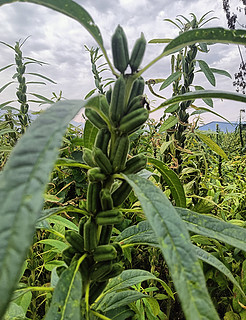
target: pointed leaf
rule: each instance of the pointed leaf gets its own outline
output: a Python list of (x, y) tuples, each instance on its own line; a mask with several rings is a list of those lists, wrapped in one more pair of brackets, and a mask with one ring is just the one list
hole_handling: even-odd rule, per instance
[(88, 166), (82, 163), (76, 161), (72, 159), (64, 158), (58, 158), (55, 164), (55, 166), (60, 167), (64, 166), (69, 167), (79, 167), (87, 169), (89, 168)]
[[(211, 107), (213, 108), (213, 100), (210, 98), (204, 98), (206, 99), (202, 99), (205, 103), (206, 104)], [(203, 87), (199, 86), (195, 86), (195, 90), (205, 90)]]
[(164, 39), (153, 39), (148, 42), (149, 43), (169, 43), (174, 39), (166, 38)]
[(31, 93), (29, 94), (34, 96), (35, 96), (35, 97), (40, 99), (44, 101), (46, 103), (53, 104), (54, 102), (54, 101), (47, 98), (39, 94)]
[(28, 249), (32, 242), (35, 229), (35, 224), (41, 210), (43, 203), (43, 194), (46, 183), (49, 181), (49, 175), (53, 167), (56, 158), (58, 154), (63, 135), (69, 122), (78, 112), (84, 104), (84, 102), (72, 100), (58, 102), (39, 116), (32, 124), (27, 131), (18, 142), (4, 168), (0, 175), (0, 201), (1, 205), (0, 214), (0, 290), (0, 319), (5, 311), (11, 295), (19, 279), (19, 274)]
[(211, 43), (231, 43), (245, 45), (246, 43), (246, 30), (229, 30), (221, 28), (205, 28), (203, 29), (196, 29), (192, 30), (182, 33), (176, 38), (169, 43), (165, 48), (163, 54), (168, 55), (175, 51), (180, 50), (185, 47), (197, 43), (204, 42), (208, 44)]
[(170, 116), (164, 121), (164, 122), (161, 126), (159, 130), (159, 134), (160, 133), (167, 130), (168, 129), (169, 129), (174, 126), (178, 123), (178, 118), (174, 115)]
[(172, 195), (175, 201), (176, 206), (181, 207), (186, 207), (186, 198), (183, 186), (181, 183), (177, 174), (161, 161), (153, 158), (148, 158), (148, 163), (152, 164), (161, 174), (165, 181), (168, 185), (170, 189)]
[(154, 235), (153, 231), (150, 226), (148, 222), (149, 221), (143, 221), (135, 225), (131, 226), (125, 229), (116, 237), (115, 241), (120, 243), (122, 246), (130, 244), (142, 244), (154, 246), (159, 246), (157, 239)]
[(201, 113), (209, 112), (216, 115), (217, 116), (225, 120), (226, 122), (231, 123), (228, 119), (225, 118), (221, 115), (217, 113), (210, 109), (203, 107), (195, 107), (193, 106), (195, 105), (191, 106), (193, 108), (197, 110), (198, 111), (196, 111), (192, 113), (191, 114), (191, 115), (195, 115), (196, 113), (200, 114), (199, 111), (201, 111)]
[(198, 131), (195, 131), (196, 135), (206, 144), (215, 152), (223, 158), (227, 160), (228, 158), (224, 151), (210, 138), (205, 134), (202, 133)]
[(214, 267), (224, 274), (240, 291), (245, 298), (246, 298), (245, 294), (239, 283), (238, 283), (229, 269), (218, 259), (213, 255), (200, 248), (196, 246), (194, 246), (197, 257), (208, 264)]
[(201, 69), (201, 70), (204, 74), (210, 83), (214, 86), (215, 86), (216, 82), (213, 72), (211, 71), (208, 65), (205, 61), (201, 60), (197, 60)]
[(9, 64), (11, 65), (8, 65), (0, 69), (0, 73), (1, 72), (15, 65), (13, 64)]
[(128, 269), (130, 270), (125, 270), (118, 276), (114, 278), (110, 279), (110, 280), (104, 292), (106, 294), (115, 291), (125, 289), (134, 285), (136, 285), (144, 281), (149, 280), (157, 280), (156, 276), (155, 276), (151, 273), (147, 271), (139, 269)]
[(162, 83), (162, 84), (159, 90), (162, 90), (167, 87), (173, 82), (179, 78), (180, 76), (181, 78), (182, 72), (178, 71), (173, 73)]
[(31, 75), (32, 75), (43, 78), (44, 79), (54, 84), (56, 84), (56, 82), (49, 78), (40, 74), (36, 73), (25, 73)]
[(246, 96), (243, 94), (236, 93), (216, 90), (198, 90), (200, 91), (190, 92), (186, 93), (182, 95), (178, 95), (166, 100), (158, 107), (151, 112), (153, 112), (163, 107), (179, 102), (193, 100), (201, 98), (201, 99), (206, 98), (216, 98), (232, 100), (241, 102), (246, 103)]
[(228, 72), (224, 70), (214, 68), (210, 68), (210, 70), (214, 73), (215, 73), (226, 76), (227, 77), (232, 78), (229, 72)]
[(181, 302), (182, 308), (187, 320), (202, 319), (219, 320), (218, 316), (207, 291), (206, 284), (202, 270), (192, 245), (190, 241), (189, 234), (183, 222), (179, 217), (176, 211), (160, 189), (156, 187), (153, 183), (136, 175), (123, 175), (126, 180), (132, 187), (140, 202), (146, 216), (156, 236), (168, 267)]
[(179, 104), (177, 103), (174, 104), (165, 109), (165, 113), (172, 113), (178, 109), (179, 108)]
[(14, 83), (14, 81), (10, 81), (12, 82), (9, 82), (0, 88), (0, 93), (2, 93), (7, 87), (13, 83)]
[(78, 272), (77, 261), (72, 264), (62, 273), (60, 278), (55, 288), (50, 307), (45, 317), (45, 320), (70, 320), (68, 319), (75, 320), (81, 320), (81, 309), (82, 287), (82, 283), (81, 274)]
[(128, 305), (133, 302), (139, 300), (139, 299), (148, 297), (148, 296), (140, 292), (132, 290), (125, 290), (127, 291), (115, 292), (114, 292), (107, 294), (100, 299), (98, 303), (95, 307), (96, 310), (99, 309), (104, 312), (118, 308), (122, 307), (123, 306)]
[(214, 238), (220, 241), (227, 243), (232, 246), (236, 247), (244, 251), (246, 250), (246, 229), (229, 223), (209, 215), (197, 213), (187, 209), (181, 208), (176, 208), (176, 210), (180, 216), (186, 223), (188, 230), (197, 234), (203, 235), (212, 238)]

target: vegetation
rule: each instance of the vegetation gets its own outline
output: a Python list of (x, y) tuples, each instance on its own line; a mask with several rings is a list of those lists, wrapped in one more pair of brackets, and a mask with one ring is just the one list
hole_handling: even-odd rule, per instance
[[(159, 39), (151, 42), (169, 42), (162, 53), (141, 69), (141, 65), (147, 43), (143, 34), (137, 37), (134, 45), (129, 44), (122, 27), (118, 26), (112, 36), (112, 63), (106, 53), (100, 31), (88, 13), (74, 1), (28, 0), (30, 2), (43, 5), (67, 15), (81, 23), (97, 41), (99, 48), (89, 50), (96, 87), (88, 93), (85, 100), (64, 100), (56, 96), (52, 107), (37, 117), (29, 126), (24, 63), (20, 47), (12, 47), (17, 53), (16, 61), (18, 74), (19, 124), (7, 117), (0, 121), (1, 143), (0, 216), (0, 317), (4, 319), (120, 319), (193, 319), (240, 319), (246, 319), (246, 273), (245, 188), (246, 158), (244, 145), (239, 142), (245, 139), (245, 130), (224, 134), (217, 129), (216, 133), (199, 132), (196, 123), (190, 125), (190, 116), (210, 111), (215, 97), (246, 102), (245, 94), (205, 89), (194, 83), (194, 71), (203, 72), (209, 82), (215, 86), (215, 74), (230, 76), (226, 71), (210, 68), (204, 60), (196, 59), (198, 49), (206, 55), (209, 44), (219, 42), (246, 45), (246, 32), (242, 30), (226, 30), (219, 28), (201, 28), (209, 20), (206, 13), (200, 20), (193, 13), (190, 20), (185, 17), (172, 21), (180, 30), (179, 36), (173, 40)], [(174, 96), (163, 101), (158, 108), (163, 108), (163, 117), (156, 121), (151, 118), (152, 109), (144, 92), (146, 84), (154, 94), (160, 96), (152, 86), (160, 85), (160, 91), (172, 84)], [(144, 73), (157, 61), (171, 54), (171, 75), (164, 79), (143, 79)], [(86, 122), (83, 131), (68, 124), (81, 108), (85, 109)], [(103, 55), (112, 73), (112, 79), (103, 79), (104, 64), (96, 64)], [(198, 98), (202, 98), (208, 107), (199, 109), (195, 104)], [(16, 1), (1, 0), (0, 5)], [(49, 100), (35, 93), (43, 102)]]

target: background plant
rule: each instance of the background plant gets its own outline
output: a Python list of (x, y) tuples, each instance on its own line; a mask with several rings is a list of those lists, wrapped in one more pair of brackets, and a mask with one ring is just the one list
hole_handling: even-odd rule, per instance
[[(223, 222), (211, 217), (201, 216), (182, 208), (174, 208), (161, 191), (152, 183), (139, 175), (121, 175), (117, 160), (114, 165), (117, 169), (115, 178), (126, 180), (134, 190), (141, 204), (150, 225), (145, 221), (131, 229), (125, 229), (115, 241), (127, 244), (127, 237), (132, 236), (128, 244), (142, 243), (159, 246), (163, 254), (180, 297), (183, 309), (187, 319), (196, 318), (218, 318), (209, 297), (206, 293), (206, 286), (197, 257), (211, 263), (221, 269), (221, 264), (207, 253), (190, 244), (188, 231), (215, 238), (220, 241), (224, 241), (243, 250), (245, 243), (245, 236), (244, 229), (236, 226), (230, 226), (230, 236), (226, 232), (226, 226)], [(7, 198), (6, 194), (13, 191), (16, 196), (16, 187), (18, 187), (18, 197), (13, 201), (2, 202), (5, 215), (8, 211), (8, 221), (4, 220), (1, 243), (4, 245), (9, 238), (16, 237), (12, 242), (14, 251), (8, 252), (3, 246), (4, 261), (9, 261), (1, 274), (1, 286), (5, 288), (4, 293), (1, 297), (1, 312), (4, 313), (11, 294), (18, 280), (18, 276), (13, 277), (19, 271), (32, 238), (35, 223), (42, 207), (42, 200), (43, 186), (48, 182), (48, 176), (57, 155), (57, 147), (61, 140), (66, 125), (84, 103), (80, 101), (60, 101), (36, 120), (31, 129), (25, 134), (13, 153), (1, 177), (1, 194), (2, 200)], [(47, 315), (53, 317), (53, 312), (61, 318), (65, 316), (75, 298), (79, 303), (73, 306), (73, 316), (80, 318), (80, 298), (83, 293), (81, 276), (78, 270), (87, 256), (86, 254), (74, 260), (66, 270), (61, 274), (53, 295), (53, 301)], [(126, 82), (126, 90), (124, 96), (124, 106), (126, 106), (131, 90), (132, 83), (157, 60), (183, 46), (200, 41), (210, 41), (243, 42), (240, 31), (232, 33), (220, 29), (197, 32), (195, 39), (193, 30), (181, 35), (167, 46), (164, 52), (140, 71), (134, 70), (128, 81), (121, 75), (118, 79), (121, 85)], [(121, 285), (123, 276), (129, 277), (130, 272), (124, 272), (121, 276), (109, 283), (115, 288), (113, 292), (107, 287), (97, 305), (89, 306), (87, 299), (82, 300), (83, 311), (92, 313), (95, 317), (106, 318), (101, 312), (130, 312), (128, 304), (135, 297), (143, 297), (142, 292), (120, 291), (127, 288)], [(88, 15), (81, 7), (69, 0), (69, 6), (63, 8), (61, 3), (55, 8), (73, 17), (84, 24), (98, 41), (108, 61), (98, 29), (90, 18), (91, 24), (80, 18)], [(118, 124), (121, 119), (113, 118), (111, 113), (110, 118), (114, 125), (108, 121), (100, 107), (101, 97), (91, 100), (86, 106), (94, 111), (94, 119), (100, 116), (117, 138), (125, 127)], [(236, 94), (204, 91), (203, 93), (187, 93), (182, 96), (177, 96), (166, 101), (163, 106), (184, 100), (190, 100), (200, 97), (221, 97), (238, 100), (245, 101), (245, 97)], [(21, 161), (26, 170), (25, 177), (16, 182), (21, 168), (17, 166), (15, 161)], [(180, 189), (174, 188), (172, 193), (176, 200), (182, 201), (183, 197)], [(154, 166), (165, 173), (164, 166), (155, 159), (149, 159)], [(117, 67), (124, 74), (124, 61), (120, 58)], [(240, 286), (226, 269), (223, 270), (240, 290)], [(134, 276), (132, 281), (127, 285), (135, 285), (141, 281)], [(54, 8), (54, 3), (38, 2)], [(25, 158), (28, 150), (32, 153), (32, 157)], [(25, 225), (26, 229), (20, 228), (24, 221), (30, 223)], [(113, 74), (118, 74), (109, 61)], [(172, 181), (177, 181), (173, 175), (169, 183), (175, 185)], [(42, 287), (42, 291), (53, 291), (53, 288), (49, 289)], [(139, 231), (145, 229), (139, 241)], [(184, 281), (180, 281), (180, 275), (184, 277)], [(84, 294), (88, 298), (88, 288)], [(26, 220), (25, 215), (32, 212)], [(24, 241), (19, 248), (20, 239)], [(39, 134), (41, 129), (46, 135)], [(119, 130), (112, 131), (112, 127)], [(176, 234), (183, 234), (182, 238)], [(90, 256), (93, 251), (88, 250)], [(11, 272), (11, 279), (7, 276)], [(225, 33), (228, 38), (224, 40)], [(149, 280), (152, 275), (148, 274)], [(146, 236), (149, 232), (150, 238)]]

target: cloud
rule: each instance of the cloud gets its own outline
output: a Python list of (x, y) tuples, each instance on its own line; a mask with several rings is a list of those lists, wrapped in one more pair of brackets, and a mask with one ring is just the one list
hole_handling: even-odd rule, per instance
[[(0, 41), (4, 41), (13, 46), (17, 40), (31, 36), (22, 47), (24, 55), (47, 62), (50, 66), (28, 66), (36, 71), (51, 78), (57, 82), (56, 86), (48, 83), (46, 86), (30, 88), (38, 93), (51, 97), (53, 90), (58, 94), (61, 89), (66, 98), (82, 99), (94, 86), (94, 81), (91, 69), (89, 53), (85, 51), (84, 45), (96, 47), (96, 43), (85, 29), (77, 22), (68, 17), (41, 6), (25, 3), (14, 3), (0, 7), (0, 22), (1, 36)], [(208, 10), (215, 10), (214, 15), (218, 16), (221, 20), (213, 20), (205, 27), (218, 26), (227, 27), (221, 1), (208, 0), (205, 2), (201, 0), (180, 0), (176, 1), (160, 0), (122, 0), (118, 1), (112, 0), (77, 0), (76, 2), (86, 9), (100, 29), (104, 40), (104, 45), (111, 59), (111, 37), (117, 25), (121, 24), (126, 32), (130, 51), (139, 35), (144, 32), (147, 41), (156, 38), (175, 38), (178, 34), (178, 29), (170, 23), (163, 21), (166, 17), (173, 20), (179, 15), (189, 16), (191, 11), (199, 18)], [(198, 59), (204, 59), (210, 66), (227, 70), (233, 75), (237, 70), (239, 63), (238, 48), (232, 45), (228, 46), (217, 44), (210, 47), (210, 54), (200, 54)], [(165, 57), (144, 74), (145, 79), (152, 78), (166, 78), (170, 73), (170, 57)], [(164, 45), (148, 44), (145, 57), (142, 65), (147, 64), (163, 51)], [(14, 61), (14, 55), (9, 48), (0, 45), (1, 61), (1, 67)], [(231, 80), (221, 76), (216, 76), (218, 88), (234, 91)], [(10, 80), (14, 72), (13, 68), (0, 73), (0, 87)], [(15, 85), (0, 94), (0, 103), (15, 96)], [(218, 101), (215, 105), (216, 112), (226, 113), (232, 103)], [(197, 74), (195, 80), (204, 87), (211, 88), (203, 74)], [(170, 89), (164, 92), (168, 96), (173, 95)], [(238, 112), (234, 110), (232, 117)], [(150, 94), (150, 100), (154, 99)], [(243, 106), (238, 105), (238, 109)]]

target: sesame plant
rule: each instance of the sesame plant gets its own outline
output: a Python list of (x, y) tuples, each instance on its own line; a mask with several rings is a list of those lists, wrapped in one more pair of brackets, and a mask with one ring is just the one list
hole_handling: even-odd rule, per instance
[[(204, 275), (199, 259), (208, 263), (221, 270), (244, 296), (245, 294), (240, 284), (224, 264), (215, 257), (191, 242), (189, 232), (217, 239), (241, 250), (245, 250), (246, 231), (241, 227), (224, 222), (213, 217), (199, 214), (185, 208), (186, 202), (182, 186), (172, 170), (164, 171), (162, 162), (150, 157), (147, 162), (163, 171), (169, 178), (176, 207), (172, 204), (158, 187), (140, 172), (146, 167), (147, 160), (143, 154), (133, 156), (129, 155), (129, 137), (148, 120), (149, 114), (148, 105), (142, 94), (143, 86), (142, 74), (159, 60), (187, 46), (202, 42), (211, 43), (221, 42), (226, 43), (245, 44), (245, 30), (227, 30), (219, 28), (186, 31), (170, 42), (156, 58), (141, 68), (146, 42), (142, 33), (129, 52), (126, 34), (121, 26), (117, 27), (112, 37), (112, 48), (113, 64), (109, 59), (105, 50), (101, 34), (90, 15), (79, 5), (73, 1), (29, 0), (28, 2), (43, 5), (62, 13), (76, 20), (90, 32), (101, 49), (116, 81), (111, 92), (105, 95), (97, 95), (86, 101), (74, 100), (59, 101), (38, 117), (18, 142), (1, 174), (0, 187), (1, 213), (0, 240), (0, 317), (3, 317), (11, 300), (18, 295), (31, 291), (32, 287), (16, 290), (23, 264), (37, 224), (49, 218), (51, 211), (42, 212), (43, 202), (43, 193), (58, 154), (58, 150), (67, 125), (81, 108), (85, 108), (86, 117), (97, 129), (96, 137), (90, 148), (83, 148), (83, 163), (68, 160), (67, 164), (79, 166), (87, 170), (88, 182), (86, 203), (76, 210), (82, 215), (77, 228), (67, 229), (64, 234), (67, 246), (62, 252), (62, 260), (65, 264), (57, 270), (56, 281), (52, 281), (52, 286), (41, 286), (32, 289), (53, 294), (44, 319), (126, 319), (135, 315), (137, 310), (131, 306), (134, 301), (148, 301), (148, 296), (138, 285), (145, 280), (160, 281), (171, 296), (172, 293), (164, 283), (146, 270), (124, 270), (123, 258), (124, 254), (124, 246), (145, 245), (160, 248), (176, 289), (186, 319), (220, 319), (209, 295)], [(111, 237), (113, 227), (124, 219), (120, 206), (128, 196), (132, 189), (139, 200), (146, 220), (123, 230), (117, 237)], [(177, 95), (164, 101), (162, 107), (199, 98), (221, 98), (246, 102), (245, 95), (209, 90), (200, 90)], [(0, 5), (15, 2), (15, 0), (1, 0)], [(61, 209), (52, 208), (53, 215)]]

